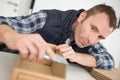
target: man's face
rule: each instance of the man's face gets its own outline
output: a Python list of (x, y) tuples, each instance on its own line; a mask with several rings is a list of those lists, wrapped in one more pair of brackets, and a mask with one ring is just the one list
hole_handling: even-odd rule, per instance
[(75, 25), (74, 32), (74, 36), (76, 44), (80, 47), (85, 47), (100, 41), (101, 39), (105, 39), (112, 31), (114, 29), (110, 27), (109, 24), (109, 20), (106, 14), (104, 13), (100, 13), (96, 14), (87, 18), (86, 20), (82, 19), (82, 16), (81, 18), (76, 26)]

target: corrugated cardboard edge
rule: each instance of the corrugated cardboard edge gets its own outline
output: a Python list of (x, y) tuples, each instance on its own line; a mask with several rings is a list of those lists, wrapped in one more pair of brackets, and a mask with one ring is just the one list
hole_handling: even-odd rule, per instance
[(120, 68), (116, 68), (111, 70), (107, 70), (97, 69), (93, 68), (90, 73), (91, 73), (92, 76), (97, 80), (120, 80), (120, 75), (119, 77), (120, 73)]
[[(38, 64), (37, 62), (25, 59), (21, 56), (19, 54), (15, 68), (13, 70), (12, 77), (11, 75), (11, 80), (38, 80), (42, 78), (42, 79), (47, 80), (65, 80), (66, 76), (66, 64), (58, 63), (52, 62), (54, 63), (48, 64), (47, 65), (45, 61), (44, 60), (45, 64), (44, 63)], [(40, 70), (37, 68), (41, 68), (40, 69), (42, 68), (41, 72), (36, 70)], [(52, 72), (50, 71), (49, 73), (49, 70), (51, 70), (54, 72), (50, 73)], [(50, 74), (55, 74), (53, 76)], [(52, 68), (47, 67), (49, 66)], [(44, 72), (42, 71), (44, 70)], [(47, 69), (48, 71), (46, 71)], [(31, 67), (28, 67), (29, 66)], [(37, 67), (38, 66), (40, 67)], [(43, 68), (44, 66), (44, 69)]]
[(112, 80), (110, 79), (101, 73), (96, 71), (97, 70), (91, 70), (91, 75), (97, 80)]

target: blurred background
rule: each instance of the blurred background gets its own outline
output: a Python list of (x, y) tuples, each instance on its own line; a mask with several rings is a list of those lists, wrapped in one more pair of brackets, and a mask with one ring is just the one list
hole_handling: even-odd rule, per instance
[[(7, 17), (12, 16), (16, 16), (27, 15), (33, 13), (42, 9), (57, 9), (62, 10), (75, 9), (77, 10), (82, 8), (87, 10), (88, 9), (97, 4), (101, 4), (101, 3), (105, 4), (110, 5), (115, 9), (118, 21), (119, 24), (120, 22), (120, 0), (0, 0), (0, 16), (5, 16)], [(102, 42), (105, 47), (106, 45), (106, 47), (112, 56), (114, 57), (115, 61), (115, 67), (117, 68), (119, 67), (120, 69), (120, 35), (119, 37), (120, 33), (120, 29), (117, 30), (112, 33), (114, 34), (112, 34), (105, 40), (101, 41), (101, 44)]]

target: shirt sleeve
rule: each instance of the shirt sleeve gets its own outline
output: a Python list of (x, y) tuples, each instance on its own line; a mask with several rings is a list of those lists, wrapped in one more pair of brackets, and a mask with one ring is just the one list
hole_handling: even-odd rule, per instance
[(0, 24), (4, 24), (8, 25), (13, 29), (18, 32), (23, 33), (30, 33), (34, 32), (38, 29), (43, 28), (44, 24), (45, 24), (47, 15), (44, 11), (40, 10), (39, 12), (34, 13), (30, 15), (23, 16), (13, 17), (6, 17), (0, 16)]
[(108, 69), (106, 70), (112, 69), (115, 65), (115, 63), (113, 57), (109, 54), (104, 46), (99, 42), (100, 43), (97, 43), (93, 45), (92, 44), (92, 49), (91, 47), (89, 51), (90, 53), (90, 54), (94, 56), (96, 58), (97, 64), (96, 62), (97, 66), (96, 68), (103, 69)]

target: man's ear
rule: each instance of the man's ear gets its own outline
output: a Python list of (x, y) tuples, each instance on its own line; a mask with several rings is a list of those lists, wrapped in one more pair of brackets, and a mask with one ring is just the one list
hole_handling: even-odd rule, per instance
[(84, 20), (85, 16), (86, 18), (87, 13), (88, 12), (84, 11), (83, 12), (82, 11), (77, 19), (77, 22), (82, 22), (80, 21)]

